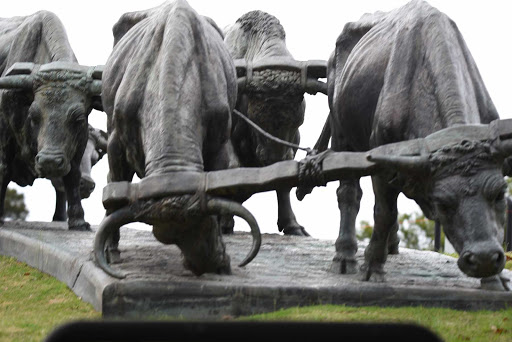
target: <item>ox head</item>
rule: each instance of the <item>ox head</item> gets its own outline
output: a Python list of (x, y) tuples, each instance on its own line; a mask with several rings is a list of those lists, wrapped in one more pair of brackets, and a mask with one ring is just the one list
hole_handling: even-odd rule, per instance
[(28, 110), (28, 116), (25, 125), (25, 134), (31, 149), (30, 154), (32, 159), (35, 153), (35, 168), (39, 176), (48, 178), (61, 177), (67, 174), (71, 168), (71, 161), (77, 159), (77, 155), (81, 155), (87, 141), (88, 131), (87, 119), (90, 112), (93, 108), (101, 109), (101, 68), (81, 66), (75, 63), (65, 62), (54, 62), (42, 65), (38, 65), (31, 63), (15, 63), (0, 80), (0, 88), (23, 90), (28, 92), (28, 97), (33, 99)]
[[(238, 78), (238, 88), (239, 94), (248, 95), (241, 98), (247, 106), (246, 116), (267, 132), (274, 136), (286, 141), (298, 143), (298, 128), (302, 125), (304, 118), (305, 104), (303, 100), (305, 91), (313, 95), (319, 92), (327, 93), (326, 84), (317, 78), (326, 78), (326, 61), (312, 61), (300, 62), (287, 57), (272, 57), (256, 62), (249, 62), (243, 59), (235, 60), (235, 64)], [(253, 131), (252, 140), (257, 158), (261, 166), (269, 165), (282, 160), (293, 159), (295, 153), (290, 148), (274, 142)]]
[(106, 154), (107, 148), (107, 133), (101, 130), (94, 128), (89, 125), (89, 136), (85, 150), (80, 163), (81, 178), (80, 183), (80, 194), (81, 198), (88, 198), (95, 188), (95, 183), (91, 176), (91, 168)]
[(503, 229), (505, 223), (507, 186), (502, 173), (504, 159), (511, 153), (512, 149), (497, 148), (496, 141), (465, 140), (458, 143), (445, 146), (428, 154), (413, 157), (393, 156), (370, 156), (369, 159), (379, 164), (398, 171), (393, 182), (398, 183), (404, 193), (418, 203), (427, 217), (439, 220), (447, 237), (459, 254), (458, 266), (466, 275), (474, 277), (487, 277), (500, 273), (505, 263), (504, 251), (497, 237), (499, 229)]

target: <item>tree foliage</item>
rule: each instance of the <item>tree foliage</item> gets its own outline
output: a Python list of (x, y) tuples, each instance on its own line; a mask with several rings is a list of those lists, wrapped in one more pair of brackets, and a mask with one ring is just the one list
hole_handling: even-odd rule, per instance
[(4, 214), (4, 218), (14, 220), (25, 220), (28, 214), (28, 211), (25, 204), (24, 200), (24, 196), (22, 193), (18, 193), (15, 189), (7, 188), (5, 197)]
[[(434, 246), (435, 232), (435, 222), (428, 219), (422, 214), (414, 212), (410, 214), (405, 213), (398, 216), (398, 233), (402, 245), (407, 248), (416, 249), (427, 249), (432, 250)], [(368, 221), (361, 221), (360, 226), (356, 234), (358, 240), (365, 241), (370, 238), (374, 227)], [(441, 240), (443, 245), (444, 239), (442, 235)], [(444, 249), (442, 245), (440, 249)]]

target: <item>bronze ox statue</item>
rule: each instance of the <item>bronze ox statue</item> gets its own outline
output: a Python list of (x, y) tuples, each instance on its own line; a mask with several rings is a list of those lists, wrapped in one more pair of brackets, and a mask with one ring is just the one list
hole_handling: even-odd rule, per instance
[[(312, 61), (304, 62), (296, 61), (286, 47), (285, 32), (277, 17), (261, 11), (251, 11), (242, 16), (225, 31), (225, 42), (236, 66), (238, 78), (238, 95), (236, 109), (261, 128), (275, 137), (296, 144), (300, 142), (299, 128), (304, 121), (305, 109), (304, 93), (316, 94), (319, 90), (326, 93), (326, 85), (316, 79), (326, 77), (326, 61)], [(278, 143), (263, 136), (240, 117), (234, 116), (231, 137), (236, 154), (242, 167), (261, 167), (285, 160), (293, 160), (298, 149)], [(298, 223), (290, 203), (290, 188), (280, 187), (276, 189), (278, 213), (277, 229), (287, 235), (309, 236), (305, 229)], [(223, 222), (224, 233), (233, 232), (233, 220)], [(241, 194), (239, 199), (244, 202), (251, 194)]]
[(69, 44), (62, 22), (53, 13), (45, 11), (41, 11), (29, 16), (0, 19), (2, 38), (0, 42), (0, 63), (2, 74), (0, 81), (0, 179), (0, 217), (3, 211), (5, 191), (9, 182), (14, 181), (21, 186), (31, 185), (36, 177), (42, 177), (50, 179), (62, 178), (68, 202), (68, 229), (87, 230), (91, 228), (84, 218), (84, 214), (80, 199), (80, 164), (88, 139), (88, 115), (93, 108), (101, 109), (101, 68), (80, 66)]
[[(233, 64), (220, 41), (220, 32), (210, 21), (197, 14), (182, 0), (147, 11), (126, 14), (115, 27), (116, 45), (105, 69), (103, 103), (109, 117), (109, 144), (110, 182), (104, 190), (103, 203), (108, 212), (95, 239), (95, 257), (101, 268), (117, 278), (126, 276), (108, 265), (105, 252), (107, 243), (123, 224), (133, 221), (152, 223), (155, 237), (165, 243), (176, 243), (184, 253), (186, 266), (198, 275), (204, 272), (229, 273), (229, 264), (214, 214), (239, 214), (248, 220), (254, 237), (253, 247), (243, 265), (255, 257), (261, 242), (256, 222), (243, 207), (225, 198), (297, 186), (299, 199), (314, 186), (341, 179), (338, 197), (341, 214), (341, 226), (332, 268), (335, 272), (350, 273), (356, 271), (354, 225), (361, 193), (356, 181), (362, 176), (373, 175), (376, 198), (375, 230), (366, 252), (362, 273), (363, 280), (384, 281), (383, 267), (388, 252), (397, 253), (396, 222), (396, 196), (401, 191), (418, 202), (427, 216), (441, 221), (450, 240), (460, 254), (459, 267), (470, 276), (490, 279), (488, 289), (507, 290), (507, 280), (499, 275), (504, 265), (504, 253), (496, 238), (497, 228), (504, 223), (506, 186), (502, 172), (504, 161), (512, 152), (512, 121), (500, 121), (459, 32), (448, 18), (423, 2), (413, 2), (396, 11), (363, 17), (360, 22), (348, 24), (339, 39), (328, 66), (328, 91), (331, 114), (316, 148), (325, 150), (332, 135), (332, 149), (298, 162), (289, 160), (262, 167), (232, 168), (237, 162), (230, 158), (229, 122), (234, 105), (236, 82)], [(263, 62), (237, 61), (238, 87), (245, 88)], [(301, 73), (302, 84), (307, 84), (309, 70), (295, 65), (292, 69)], [(143, 35), (145, 31), (160, 32), (165, 22), (167, 35)], [(313, 79), (314, 90), (325, 91), (325, 85)], [(142, 180), (139, 184), (129, 183), (135, 171)], [(321, 75), (322, 69), (312, 68), (312, 76)], [(265, 66), (285, 67), (274, 60)], [(209, 59), (197, 52), (209, 51)], [(215, 82), (207, 76), (216, 75)]]
[[(322, 135), (317, 144), (319, 150), (326, 149), (330, 137), (332, 151), (367, 151), (390, 143), (414, 141), (419, 138), (434, 136), (442, 129), (471, 130), (479, 124), (487, 124), (499, 117), (461, 34), (452, 20), (426, 2), (415, 0), (396, 10), (364, 15), (359, 21), (347, 23), (336, 42), (336, 47), (328, 63), (328, 94), (330, 113)], [(506, 184), (503, 178), (503, 162), (511, 152), (509, 142), (503, 144), (492, 135), (484, 139), (461, 139), (456, 143), (422, 151), (418, 149), (398, 156), (370, 153), (371, 160), (379, 165), (379, 171), (371, 176), (375, 195), (374, 230), (369, 244), (365, 251), (365, 263), (361, 266), (362, 280), (384, 281), (384, 266), (388, 253), (398, 253), (397, 197), (401, 192), (418, 203), (427, 218), (440, 221), (448, 238), (459, 255), (458, 265), (463, 272), (472, 277), (493, 278), (489, 286), (495, 289), (508, 289), (508, 280), (498, 277), (505, 264), (504, 251), (497, 238), (497, 230), (504, 225)], [(337, 192), (341, 218), (340, 228), (332, 270), (337, 273), (355, 273), (357, 244), (355, 233), (355, 221), (362, 193), (358, 177), (342, 178)], [(298, 192), (301, 198), (307, 191), (303, 187)]]
[[(80, 171), (81, 175), (80, 182), (80, 195), (81, 199), (88, 198), (95, 189), (95, 182), (91, 175), (91, 168), (106, 154), (107, 140), (107, 133), (99, 129), (93, 127), (89, 124), (89, 131), (87, 144), (80, 163)], [(56, 195), (56, 199), (55, 212), (53, 217), (53, 221), (67, 221), (66, 206), (67, 202), (64, 184), (61, 178), (52, 178), (52, 184), (54, 187)]]
[[(222, 39), (222, 32), (211, 19), (201, 16), (183, 0), (166, 2), (154, 9), (124, 14), (114, 27), (115, 46), (105, 66), (102, 97), (105, 110), (108, 116), (108, 157), (110, 169), (108, 182), (128, 186), (135, 172), (144, 183), (166, 176), (183, 185), (195, 180), (204, 180), (204, 172), (236, 166), (230, 139), (231, 115), (236, 102), (237, 86), (235, 67)], [(121, 277), (125, 274), (111, 268), (106, 261), (110, 253), (105, 253), (107, 245), (115, 248), (120, 226), (131, 221), (145, 222), (153, 226), (153, 234), (161, 243), (177, 245), (183, 253), (185, 267), (198, 275), (206, 272), (231, 273), (230, 258), (226, 253), (217, 219), (218, 215), (237, 215), (249, 222), (254, 240), (253, 247), (241, 265), (245, 265), (252, 260), (258, 251), (261, 241), (258, 225), (252, 215), (238, 203), (223, 197), (206, 195), (203, 183), (194, 194), (175, 192), (168, 196), (152, 196), (134, 201), (118, 201), (112, 206), (105, 204), (108, 214), (99, 226), (94, 247), (97, 263), (110, 275)]]

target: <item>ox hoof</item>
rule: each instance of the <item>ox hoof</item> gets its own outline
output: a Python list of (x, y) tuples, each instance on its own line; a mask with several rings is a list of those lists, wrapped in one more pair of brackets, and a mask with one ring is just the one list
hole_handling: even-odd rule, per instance
[(68, 226), (69, 226), (69, 230), (82, 231), (92, 231), (89, 223), (83, 220), (78, 221), (78, 220), (73, 222), (71, 221), (69, 221)]
[(282, 231), (284, 235), (304, 236), (308, 237), (311, 235), (301, 226), (288, 226), (290, 227), (285, 227)]
[(399, 254), (399, 242), (397, 242), (388, 245), (388, 254), (392, 255), (396, 255)]
[(335, 256), (331, 265), (330, 270), (332, 272), (338, 274), (356, 274), (357, 272), (357, 261), (353, 258), (347, 258), (339, 256)]
[(500, 274), (501, 275), (497, 275), (481, 279), (481, 287), (483, 290), (496, 291), (511, 291), (511, 288), (510, 279)]
[(378, 283), (383, 283), (386, 281), (385, 278), (385, 274), (386, 274), (382, 269), (382, 267), (368, 267), (366, 263), (362, 266), (361, 265), (360, 273), (360, 277), (359, 277), (361, 281), (372, 281)]

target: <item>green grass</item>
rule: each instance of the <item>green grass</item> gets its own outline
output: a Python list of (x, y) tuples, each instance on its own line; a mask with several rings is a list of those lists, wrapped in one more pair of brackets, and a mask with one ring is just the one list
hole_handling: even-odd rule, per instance
[(11, 258), (0, 256), (0, 341), (42, 341), (54, 328), (70, 320), (87, 319), (97, 319), (101, 317), (100, 313), (95, 311), (91, 305), (82, 301), (63, 283), (52, 277)]
[[(95, 311), (92, 306), (82, 301), (64, 284), (49, 276), (14, 259), (0, 256), (0, 342), (9, 341), (41, 341), (56, 327), (66, 322), (82, 319), (101, 319), (101, 314)], [(446, 342), (457, 341), (512, 341), (512, 310), (467, 312), (447, 309), (414, 307), (394, 308), (334, 306), (327, 305), (282, 310), (271, 313), (239, 318), (236, 320), (290, 321), (355, 322), (389, 322), (412, 323), (426, 327), (437, 334)], [(508, 268), (512, 262), (507, 263)]]
[(438, 308), (411, 307), (395, 308), (337, 306), (331, 305), (323, 305), (300, 308), (292, 308), (270, 313), (240, 318), (240, 320), (275, 321), (301, 321), (336, 322), (359, 322), (410, 323), (423, 326), (429, 329), (447, 342), (456, 341), (508, 342), (512, 340), (512, 309), (497, 311), (482, 311), (472, 312)]

